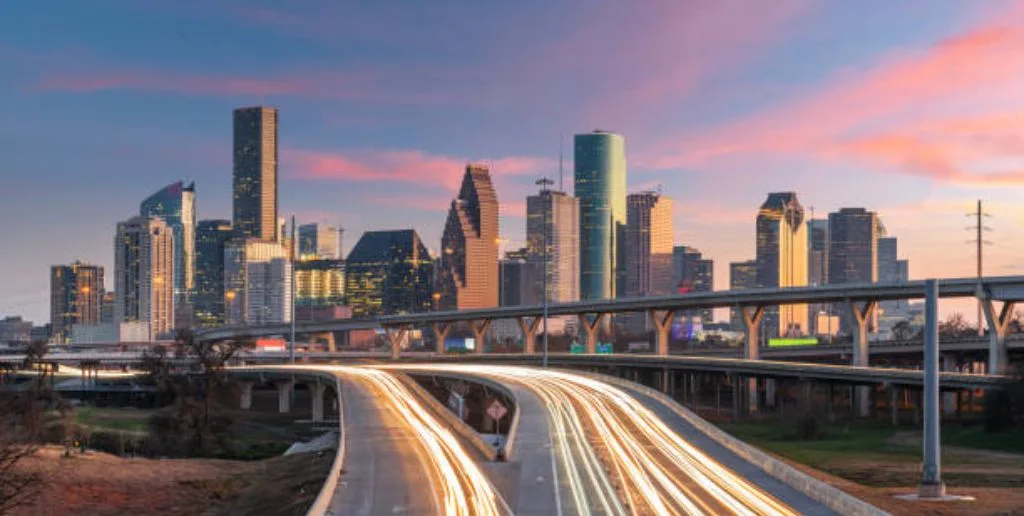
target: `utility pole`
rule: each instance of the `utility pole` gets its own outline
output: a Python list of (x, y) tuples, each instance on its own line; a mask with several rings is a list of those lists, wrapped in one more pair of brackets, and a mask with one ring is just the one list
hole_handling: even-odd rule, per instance
[[(974, 238), (968, 240), (968, 243), (974, 243), (976, 248), (976, 274), (979, 285), (981, 284), (983, 273), (983, 246), (992, 244), (991, 242), (984, 239), (984, 233), (992, 230), (983, 224), (983, 217), (991, 217), (991, 215), (983, 211), (983, 207), (982, 200), (978, 199), (975, 212), (966, 215), (974, 219), (974, 223), (966, 229), (974, 231)], [(978, 336), (984, 336), (984, 318), (982, 302), (979, 298), (977, 305), (977, 326)]]
[(296, 340), (296, 276), (295, 272), (296, 262), (296, 250), (298, 243), (296, 237), (296, 225), (294, 214), (291, 218), (291, 241), (290, 245), (291, 275), (290, 287), (291, 307), (290, 347), (289, 352), (291, 364), (296, 362), (296, 352), (295, 348)]

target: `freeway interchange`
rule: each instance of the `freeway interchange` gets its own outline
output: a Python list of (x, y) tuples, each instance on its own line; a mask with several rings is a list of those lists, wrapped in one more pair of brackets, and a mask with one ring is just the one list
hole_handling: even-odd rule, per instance
[[(444, 514), (448, 515), (563, 514), (695, 514), (835, 514), (835, 507), (858, 507), (865, 515), (876, 510), (852, 498), (837, 506), (835, 498), (851, 498), (824, 485), (798, 488), (783, 482), (690, 424), (673, 403), (595, 375), (552, 369), (483, 364), (403, 364), (366, 366), (302, 365), (235, 368), (235, 373), (288, 376), (309, 374), (334, 377), (340, 393), (342, 438), (337, 467), (345, 473), (325, 481), (320, 503), (323, 514)], [(411, 389), (403, 373), (452, 376), (500, 385), (514, 395), (517, 415), (507, 438), (516, 442), (506, 458), (511, 467), (512, 489), (506, 479), (499, 490), (493, 468), (452, 426)]]

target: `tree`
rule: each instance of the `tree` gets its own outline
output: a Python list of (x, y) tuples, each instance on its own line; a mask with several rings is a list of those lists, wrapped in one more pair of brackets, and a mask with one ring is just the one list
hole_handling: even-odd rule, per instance
[(25, 459), (35, 454), (43, 437), (43, 413), (48, 391), (44, 377), (36, 377), (21, 390), (0, 392), (0, 514), (7, 514), (27, 505), (42, 488), (42, 476), (38, 473), (25, 471), (18, 466)]
[(909, 321), (905, 320), (901, 320), (894, 325), (892, 330), (893, 338), (898, 341), (906, 341), (912, 339), (914, 335), (914, 332)]
[(977, 329), (969, 324), (963, 314), (958, 312), (952, 314), (943, 321), (939, 323), (938, 328), (940, 338), (947, 339), (964, 337), (976, 333)]

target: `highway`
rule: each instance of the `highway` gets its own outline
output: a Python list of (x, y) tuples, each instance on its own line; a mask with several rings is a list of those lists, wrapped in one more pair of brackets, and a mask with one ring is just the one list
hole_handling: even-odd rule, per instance
[[(733, 471), (681, 435), (635, 395), (601, 381), (568, 372), (509, 366), (433, 364), (429, 366), (406, 365), (386, 366), (394, 369), (415, 370), (426, 373), (445, 371), (458, 374), (483, 377), (499, 382), (527, 387), (543, 399), (555, 439), (552, 448), (559, 478), (569, 486), (569, 494), (559, 501), (559, 507), (567, 513), (586, 514), (653, 514), (664, 515), (767, 514), (828, 514), (832, 512), (808, 498), (756, 471), (745, 472), (757, 479), (757, 484)], [(777, 498), (774, 493), (782, 493), (796, 508)], [(769, 485), (773, 493), (766, 492), (762, 485)], [(717, 455), (728, 455), (718, 448)]]

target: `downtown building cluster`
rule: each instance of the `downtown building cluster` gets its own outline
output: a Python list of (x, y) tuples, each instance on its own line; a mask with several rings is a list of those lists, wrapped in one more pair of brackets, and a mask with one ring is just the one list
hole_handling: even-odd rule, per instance
[[(179, 180), (140, 202), (139, 211), (116, 225), (114, 241), (114, 292), (105, 292), (103, 267), (78, 262), (51, 267), (51, 340), (56, 343), (150, 341), (169, 338), (175, 329), (376, 316), (390, 314), (563, 302), (712, 291), (714, 287), (714, 263), (695, 247), (674, 242), (673, 199), (659, 191), (627, 192), (626, 140), (619, 134), (598, 130), (573, 137), (573, 194), (543, 178), (538, 192), (526, 198), (525, 246), (509, 250), (500, 230), (498, 196), (486, 165), (468, 164), (447, 213), (436, 257), (414, 229), (365, 231), (346, 257), (342, 258), (342, 229), (324, 224), (287, 225), (278, 208), (278, 111), (272, 107), (238, 108), (233, 114), (232, 219), (197, 219), (195, 186)], [(848, 282), (906, 280), (907, 262), (896, 258), (896, 238), (888, 237), (876, 214), (859, 208), (845, 208), (820, 220), (807, 219), (794, 192), (770, 193), (755, 217), (756, 255), (753, 260), (729, 264), (729, 288), (785, 287)], [(765, 320), (770, 336), (833, 334), (843, 327), (830, 307), (789, 306), (771, 310)], [(679, 314), (677, 338), (690, 338), (715, 321), (711, 309)], [(643, 317), (623, 316), (616, 319), (617, 330), (639, 335), (651, 329)], [(570, 331), (577, 321), (563, 320), (552, 331)]]

